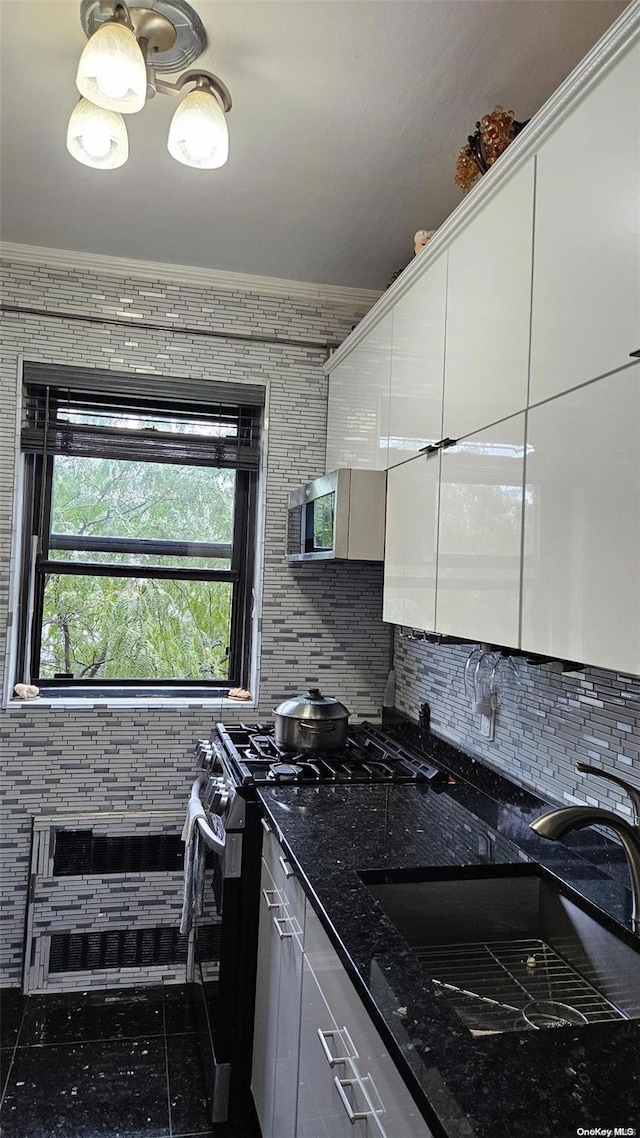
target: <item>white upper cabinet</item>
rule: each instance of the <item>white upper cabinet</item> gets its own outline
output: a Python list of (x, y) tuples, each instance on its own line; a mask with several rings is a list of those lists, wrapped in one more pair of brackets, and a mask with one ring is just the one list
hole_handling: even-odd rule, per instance
[(517, 648), (519, 641), (519, 623), (525, 414), (520, 414), (473, 435), (456, 446), (442, 451), (438, 553), (436, 626), (438, 632)]
[(426, 445), (438, 441), (442, 436), (442, 417), (447, 261), (446, 252), (410, 287), (393, 308), (388, 467), (393, 466), (410, 458)]
[(640, 211), (639, 207), (640, 145), (638, 114), (640, 103), (640, 45), (629, 51), (542, 145), (537, 157), (535, 240), (533, 290), (530, 402), (534, 404), (627, 364), (630, 352), (640, 350)]
[(530, 410), (528, 418), (522, 647), (530, 651), (640, 675), (640, 364), (625, 369)]
[(392, 317), (390, 312), (376, 324), (365, 338), (331, 373), (329, 383), (329, 395), (326, 470), (342, 468), (386, 469), (387, 462)]
[(387, 516), (384, 572), (383, 619), (388, 622), (432, 631), (435, 627), (436, 544), (437, 537), (440, 454), (428, 457), (421, 455), (388, 471), (387, 479)]
[(457, 439), (525, 409), (527, 397), (533, 228), (534, 162), (533, 157), (477, 212), (449, 248), (446, 330), (444, 417), (443, 436)]

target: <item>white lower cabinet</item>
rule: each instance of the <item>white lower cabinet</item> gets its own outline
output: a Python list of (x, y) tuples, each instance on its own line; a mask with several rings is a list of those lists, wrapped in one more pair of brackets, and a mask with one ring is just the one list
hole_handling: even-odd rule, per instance
[[(308, 1044), (305, 1054), (311, 1057), (310, 1068), (300, 1070), (300, 1083), (314, 1086), (317, 1098), (319, 1085), (327, 1087), (326, 1066), (333, 1072), (333, 1094), (325, 1092), (324, 1101), (329, 1115), (337, 1115), (334, 1098), (338, 1097), (355, 1135), (383, 1135), (387, 1138), (431, 1138), (431, 1133), (377, 1031), (318, 918), (308, 904), (305, 925), (305, 981), (311, 997), (308, 1004), (303, 1002), (301, 1038)], [(311, 1041), (314, 1030), (318, 1041), (315, 1058)], [(315, 1133), (302, 1130), (302, 1138), (316, 1138)], [(302, 1090), (299, 1099), (304, 1109), (308, 1100)], [(349, 1133), (343, 1129), (330, 1130), (329, 1135)], [(311, 985), (312, 977), (323, 1000)], [(322, 1032), (325, 1045), (321, 1045), (318, 1031)], [(359, 1119), (351, 1118), (356, 1113), (364, 1115)]]
[(277, 1027), (281, 958), (281, 944), (273, 918), (281, 912), (280, 898), (276, 886), (264, 860), (262, 866), (255, 1011), (253, 1057), (251, 1088), (263, 1138), (276, 1138), (273, 1122), (274, 1112)]
[[(373, 1115), (371, 1106), (354, 1076), (349, 1057), (349, 1045), (338, 1029), (313, 970), (305, 956), (303, 968), (302, 1000), (298, 1083), (297, 1138), (346, 1138), (354, 1133), (354, 1127), (358, 1122), (357, 1134), (380, 1136), (380, 1129)], [(341, 1086), (345, 1097), (339, 1092), (337, 1079), (341, 1085), (354, 1078), (353, 1084)], [(351, 1121), (350, 1114), (366, 1114), (365, 1118)]]
[(428, 1138), (432, 1136), (347, 974), (275, 838), (272, 832), (265, 837), (263, 861), (252, 1082), (252, 1090), (263, 1138)]
[(305, 900), (301, 887), (285, 860), (281, 890), (283, 904), (280, 914), (275, 917), (275, 923), (280, 941), (280, 969), (278, 1003), (274, 1096), (273, 1128), (274, 1138), (295, 1138), (296, 1132), (297, 1089), (299, 1050), (300, 1014), (302, 983), (304, 919)]
[(532, 409), (528, 413), (523, 591), (522, 647), (526, 650), (640, 675), (640, 365), (631, 366)]
[(437, 574), (436, 628), (439, 633), (460, 636), (468, 639), (514, 647), (519, 645), (519, 626), (525, 417), (523, 412), (471, 436), (442, 453)]
[(298, 1060), (304, 915), (304, 895), (274, 836), (270, 834), (266, 839), (262, 865), (252, 1080), (252, 1090), (263, 1138), (295, 1138)]
[(387, 511), (384, 572), (383, 619), (391, 623), (430, 630), (435, 629), (436, 577), (436, 541), (437, 537), (440, 454), (422, 455), (388, 471), (387, 480)]

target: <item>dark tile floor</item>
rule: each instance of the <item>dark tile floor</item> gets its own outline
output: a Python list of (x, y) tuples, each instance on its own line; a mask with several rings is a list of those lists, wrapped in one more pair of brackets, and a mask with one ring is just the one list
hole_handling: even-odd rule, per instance
[(250, 1108), (241, 1115), (232, 1108), (230, 1124), (212, 1129), (208, 1119), (196, 1024), (187, 987), (175, 985), (24, 998), (17, 989), (0, 989), (0, 1077), (2, 1138), (193, 1138), (261, 1138)]

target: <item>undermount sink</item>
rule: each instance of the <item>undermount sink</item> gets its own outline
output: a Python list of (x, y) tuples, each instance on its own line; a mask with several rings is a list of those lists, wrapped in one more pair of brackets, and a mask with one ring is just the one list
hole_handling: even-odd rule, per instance
[(474, 1036), (547, 1027), (574, 1027), (607, 1020), (640, 1018), (640, 940), (613, 922), (582, 897), (537, 864), (514, 865), (362, 872), (359, 876), (426, 971), (435, 991), (450, 1002), (462, 1022)]

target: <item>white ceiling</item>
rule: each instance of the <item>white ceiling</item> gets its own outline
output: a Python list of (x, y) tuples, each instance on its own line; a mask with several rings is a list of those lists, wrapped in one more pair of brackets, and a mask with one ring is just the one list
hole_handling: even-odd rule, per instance
[(76, 99), (75, 72), (84, 41), (77, 0), (2, 0), (2, 236), (6, 241), (330, 284), (382, 289), (412, 255), (414, 230), (437, 227), (462, 198), (453, 181), (457, 153), (480, 115), (501, 102), (521, 119), (531, 117), (627, 5), (614, 0), (190, 0), (206, 26), (210, 45), (198, 63), (221, 76), (235, 101), (229, 117), (231, 156), (223, 170), (204, 172), (178, 165), (166, 152), (166, 138), (174, 101), (158, 95), (140, 114), (128, 117), (130, 160), (117, 171), (96, 171), (77, 164), (65, 150), (66, 125)]

